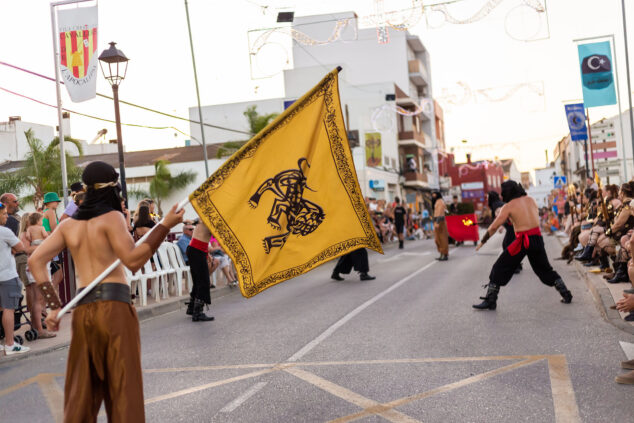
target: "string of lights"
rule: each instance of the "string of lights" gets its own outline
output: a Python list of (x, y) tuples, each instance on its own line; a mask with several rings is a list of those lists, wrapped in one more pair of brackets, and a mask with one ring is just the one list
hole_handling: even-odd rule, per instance
[[(374, 0), (374, 14), (357, 18), (358, 23), (362, 26), (375, 26), (377, 31), (377, 42), (381, 44), (389, 44), (389, 28), (401, 31), (405, 31), (418, 24), (425, 16), (428, 29), (437, 29), (446, 23), (457, 25), (471, 24), (482, 20), (496, 9), (504, 0), (488, 0), (481, 8), (468, 18), (457, 18), (450, 11), (447, 5), (453, 5), (467, 0), (452, 0), (425, 5), (422, 0), (411, 0), (411, 7), (389, 11), (384, 11), (384, 0)], [(275, 34), (285, 35), (302, 45), (323, 45), (340, 41), (343, 30), (349, 26), (353, 28), (355, 33), (352, 41), (357, 40), (357, 26), (352, 18), (325, 20), (289, 26), (266, 28), (251, 30), (247, 33), (262, 32), (249, 47), (249, 55), (257, 61), (257, 56), (264, 46), (271, 42), (271, 37)], [(335, 26), (331, 35), (325, 40), (319, 40), (311, 37), (296, 28), (302, 25), (312, 25), (325, 22), (335, 22)], [(539, 14), (546, 14), (545, 2), (543, 5), (541, 0), (520, 0), (520, 6), (525, 6)], [(442, 22), (435, 26), (430, 22), (429, 16), (435, 12), (439, 13), (442, 17)], [(518, 41), (531, 41), (530, 37), (526, 39), (511, 34), (505, 24), (505, 30), (508, 36)], [(536, 33), (540, 31), (541, 22), (539, 20)], [(287, 60), (288, 64), (288, 52), (286, 52)]]

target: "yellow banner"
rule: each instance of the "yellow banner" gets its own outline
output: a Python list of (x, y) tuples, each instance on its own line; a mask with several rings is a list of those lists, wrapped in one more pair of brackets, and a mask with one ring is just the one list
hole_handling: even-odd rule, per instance
[(193, 207), (235, 263), (242, 293), (246, 297), (251, 297), (274, 285), (307, 272), (323, 263), (357, 249), (367, 247), (381, 253), (382, 249), (364, 202), (357, 178), (341, 111), (338, 87), (338, 70), (333, 70), (321, 82), (286, 110), (238, 151), (189, 197)]

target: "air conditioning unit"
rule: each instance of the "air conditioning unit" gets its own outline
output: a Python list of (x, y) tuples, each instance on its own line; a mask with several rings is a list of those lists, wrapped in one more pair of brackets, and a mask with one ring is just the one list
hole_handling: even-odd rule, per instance
[(359, 136), (359, 131), (357, 130), (349, 130), (348, 132), (347, 130), (347, 135), (349, 142), (350, 148), (358, 147), (360, 145)]

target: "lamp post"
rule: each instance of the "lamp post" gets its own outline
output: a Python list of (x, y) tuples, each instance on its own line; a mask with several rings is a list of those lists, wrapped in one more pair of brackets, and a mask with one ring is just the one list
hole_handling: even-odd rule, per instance
[(114, 102), (118, 153), (122, 193), (127, 207), (128, 202), (125, 172), (125, 166), (122, 141), (119, 107), (118, 89), (121, 82), (125, 77), (127, 70), (128, 59), (123, 52), (115, 47), (116, 42), (110, 42), (110, 47), (102, 52), (99, 57), (100, 65), (103, 74), (105, 78), (112, 86)]

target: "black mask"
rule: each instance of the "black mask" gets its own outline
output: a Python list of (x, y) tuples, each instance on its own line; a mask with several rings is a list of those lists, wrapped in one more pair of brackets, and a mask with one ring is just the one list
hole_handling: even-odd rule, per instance
[(82, 179), (87, 188), (83, 203), (79, 207), (72, 217), (77, 220), (87, 220), (112, 211), (117, 211), (122, 212), (121, 202), (123, 201), (120, 194), (121, 188), (117, 181), (119, 176), (112, 166), (103, 162), (91, 162), (85, 169), (82, 175)]

